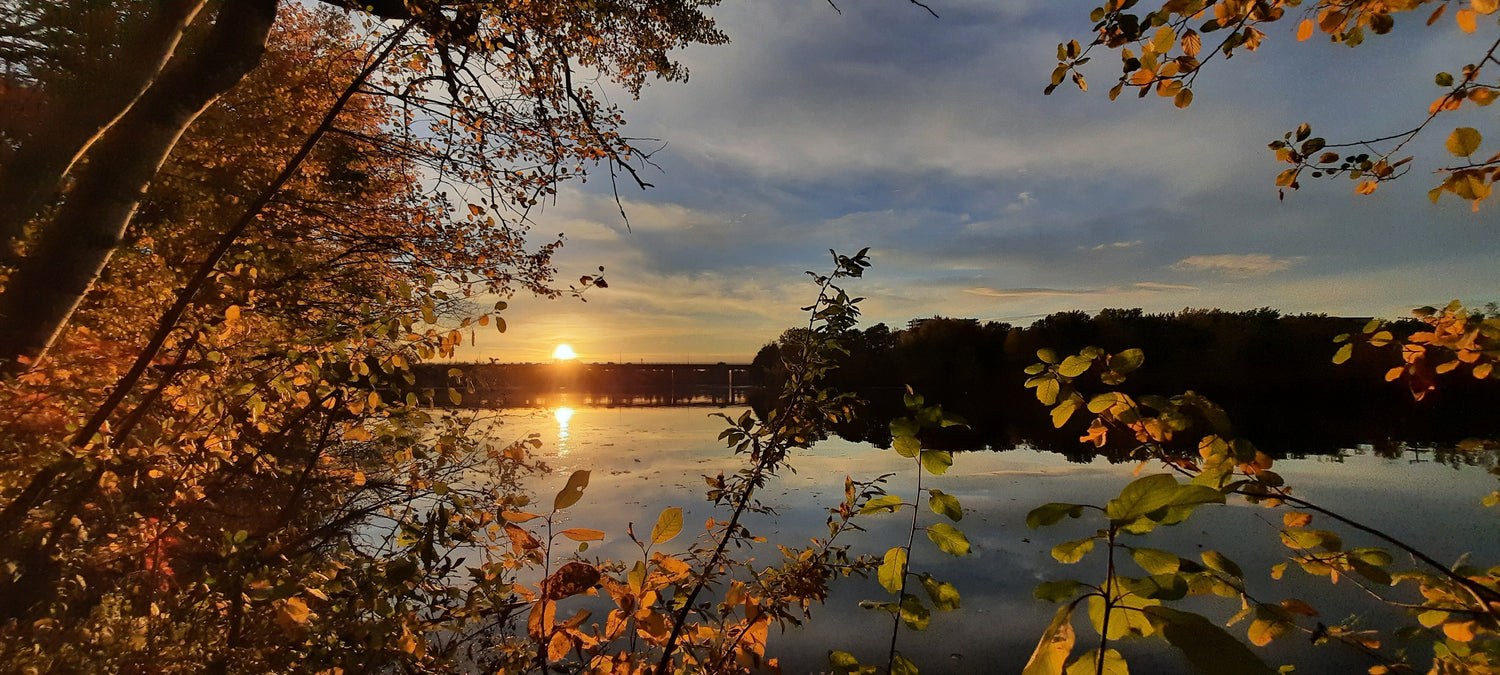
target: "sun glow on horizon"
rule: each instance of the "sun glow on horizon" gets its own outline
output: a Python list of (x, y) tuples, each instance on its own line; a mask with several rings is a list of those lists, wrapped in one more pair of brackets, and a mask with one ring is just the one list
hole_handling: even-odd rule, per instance
[(569, 360), (577, 358), (577, 354), (569, 344), (561, 344), (556, 347), (553, 353), (552, 357), (557, 360)]

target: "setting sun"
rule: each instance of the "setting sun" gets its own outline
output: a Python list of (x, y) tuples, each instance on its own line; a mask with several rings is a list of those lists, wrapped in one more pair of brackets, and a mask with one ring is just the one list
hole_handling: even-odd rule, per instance
[(553, 358), (557, 360), (568, 360), (576, 358), (577, 354), (570, 345), (562, 344), (557, 346), (553, 353)]

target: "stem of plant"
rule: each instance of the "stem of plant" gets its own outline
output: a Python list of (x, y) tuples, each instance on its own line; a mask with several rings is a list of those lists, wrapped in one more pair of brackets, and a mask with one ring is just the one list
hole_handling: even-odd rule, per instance
[(901, 605), (904, 600), (907, 580), (911, 573), (911, 554), (916, 530), (918, 526), (919, 504), (922, 491), (922, 483), (923, 469), (921, 463), (921, 452), (919, 449), (915, 457), (917, 478), (915, 495), (912, 504), (912, 518), (908, 533), (908, 539), (904, 548), (906, 558), (901, 580), (901, 585), (898, 594), (897, 604), (888, 654), (887, 673), (891, 672), (894, 662), (898, 634), (903, 619)]
[(1096, 659), (1096, 675), (1103, 675), (1108, 641), (1109, 624), (1114, 604), (1113, 591), (1113, 583), (1115, 575), (1114, 553), (1117, 530), (1115, 526), (1111, 525), (1107, 537), (1107, 576), (1104, 591), (1104, 613), (1100, 630), (1100, 642)]

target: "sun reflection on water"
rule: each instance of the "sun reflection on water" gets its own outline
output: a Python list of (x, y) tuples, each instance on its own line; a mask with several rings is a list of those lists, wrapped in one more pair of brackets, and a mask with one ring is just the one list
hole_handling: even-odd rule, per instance
[(554, 416), (558, 424), (557, 449), (559, 456), (564, 456), (568, 454), (569, 450), (567, 442), (569, 438), (569, 423), (575, 411), (569, 407), (559, 407), (554, 411)]

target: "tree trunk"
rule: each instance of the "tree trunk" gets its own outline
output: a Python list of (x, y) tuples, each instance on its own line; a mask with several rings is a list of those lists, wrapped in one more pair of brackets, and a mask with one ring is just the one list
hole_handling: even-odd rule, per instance
[(23, 372), (47, 351), (122, 240), (129, 221), (151, 181), (183, 132), (207, 106), (236, 84), (258, 64), (275, 17), (278, 0), (225, 0), (207, 37), (194, 53), (175, 56), (129, 111), (88, 151), (89, 162), (54, 220), (46, 224), (0, 297), (0, 372)]
[(191, 23), (207, 0), (157, 0), (155, 10), (130, 34), (117, 57), (88, 75), (82, 75), (48, 95), (42, 124), (28, 133), (19, 150), (0, 167), (0, 263), (16, 264), (12, 243), (23, 238), (24, 227), (58, 190), (63, 178), (93, 143), (126, 114), (168, 62)]

